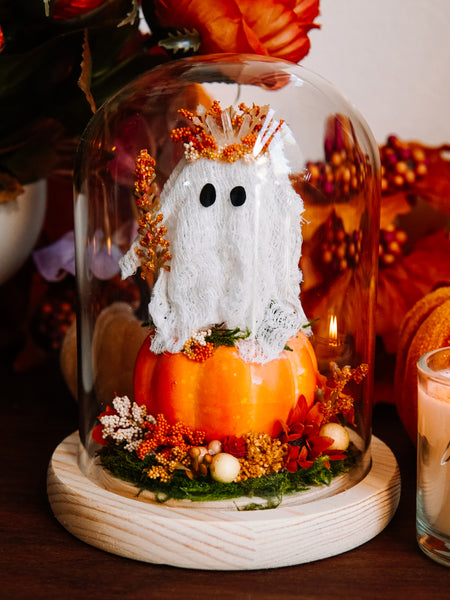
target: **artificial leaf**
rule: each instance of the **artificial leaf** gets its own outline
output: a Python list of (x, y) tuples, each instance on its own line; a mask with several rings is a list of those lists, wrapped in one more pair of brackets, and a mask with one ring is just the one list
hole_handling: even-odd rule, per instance
[(87, 30), (85, 30), (81, 66), (81, 73), (78, 82), (79, 87), (84, 93), (93, 113), (96, 113), (96, 105), (91, 90), (90, 83), (91, 85), (92, 61), (92, 57), (90, 49)]
[(416, 193), (424, 198), (432, 207), (450, 215), (450, 145), (443, 145), (436, 148), (432, 148), (424, 146), (419, 146), (425, 151), (428, 169), (425, 177), (416, 181), (413, 188)]
[(419, 239), (416, 243), (412, 252), (396, 263), (391, 267), (380, 270), (377, 296), (376, 331), (383, 339), (386, 349), (389, 353), (393, 353), (397, 350), (398, 330), (407, 312), (419, 299), (434, 289), (444, 284), (450, 284), (450, 240), (446, 232), (439, 232)]
[(384, 229), (394, 223), (399, 215), (408, 213), (412, 209), (408, 201), (407, 195), (404, 191), (400, 191), (394, 194), (390, 194), (382, 197), (381, 203), (380, 220), (380, 228)]

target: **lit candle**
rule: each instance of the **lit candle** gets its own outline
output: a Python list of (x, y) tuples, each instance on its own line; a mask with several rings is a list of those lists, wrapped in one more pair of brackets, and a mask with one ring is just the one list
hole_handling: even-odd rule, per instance
[(331, 315), (330, 319), (329, 332), (329, 343), (331, 347), (338, 347), (338, 337), (337, 320), (336, 315)]
[(330, 315), (328, 330), (328, 337), (323, 337), (315, 334), (311, 341), (315, 350), (319, 368), (322, 373), (326, 373), (330, 371), (329, 362), (334, 362), (341, 368), (346, 365), (351, 365), (353, 356), (353, 337), (349, 334), (345, 335), (339, 334), (337, 315)]

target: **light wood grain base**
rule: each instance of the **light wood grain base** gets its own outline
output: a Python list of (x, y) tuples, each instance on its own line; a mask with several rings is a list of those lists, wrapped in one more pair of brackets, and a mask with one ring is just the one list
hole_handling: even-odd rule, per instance
[(57, 447), (49, 465), (47, 487), (50, 504), (57, 520), (74, 536), (93, 546), (118, 555), (146, 562), (196, 569), (225, 570), (243, 570), (271, 568), (300, 564), (332, 556), (353, 549), (369, 540), (382, 531), (392, 518), (398, 505), (400, 494), (400, 475), (395, 457), (386, 445), (377, 438), (372, 439), (372, 466), (366, 477), (352, 488), (327, 498), (297, 505), (291, 500), (275, 509), (247, 512), (226, 510), (219, 508), (192, 508), (184, 505), (180, 507), (141, 502), (114, 493), (101, 487), (86, 477), (78, 466), (79, 438), (76, 431)]

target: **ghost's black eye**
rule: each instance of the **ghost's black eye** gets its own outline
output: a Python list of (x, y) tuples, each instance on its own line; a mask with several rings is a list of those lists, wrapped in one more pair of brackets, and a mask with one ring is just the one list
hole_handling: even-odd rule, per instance
[(236, 186), (231, 190), (230, 195), (230, 199), (233, 206), (242, 206), (244, 203), (246, 199), (246, 193), (244, 187), (240, 186)]
[(210, 183), (206, 183), (203, 187), (200, 193), (200, 202), (202, 206), (207, 207), (211, 206), (215, 202), (216, 198), (216, 191), (214, 185)]

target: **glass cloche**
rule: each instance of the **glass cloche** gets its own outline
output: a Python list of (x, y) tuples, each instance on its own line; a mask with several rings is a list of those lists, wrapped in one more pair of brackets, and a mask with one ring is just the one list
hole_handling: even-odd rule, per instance
[(75, 174), (76, 260), (79, 306), (77, 317), (81, 454), (81, 468), (87, 476), (123, 496), (140, 493), (140, 499), (211, 502), (228, 500), (248, 506), (250, 498), (271, 507), (294, 494), (330, 494), (356, 484), (369, 470), (374, 348), (374, 319), (378, 252), (379, 204), (379, 161), (377, 147), (365, 122), (352, 106), (325, 80), (297, 65), (263, 57), (216, 55), (180, 60), (155, 68), (123, 89), (94, 115), (82, 139)]

